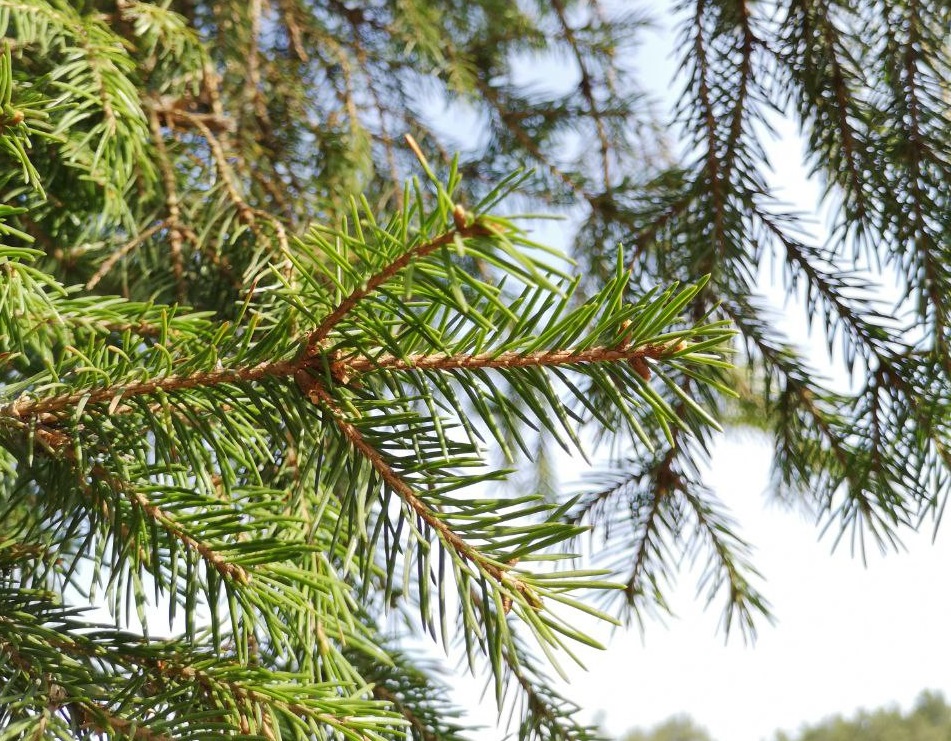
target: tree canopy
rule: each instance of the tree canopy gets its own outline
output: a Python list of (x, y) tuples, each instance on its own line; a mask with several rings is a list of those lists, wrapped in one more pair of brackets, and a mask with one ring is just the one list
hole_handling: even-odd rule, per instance
[(622, 741), (713, 741), (707, 731), (698, 725), (688, 715), (679, 715), (671, 718), (664, 722), (659, 724), (648, 730), (632, 730), (624, 735)]
[[(795, 733), (779, 732), (775, 734), (775, 741), (948, 741), (951, 737), (951, 708), (940, 693), (925, 690), (919, 696), (910, 710), (906, 714), (895, 708), (881, 708), (874, 710), (860, 710), (849, 718), (835, 716), (813, 724), (805, 725)], [(711, 741), (710, 735), (687, 715), (674, 717), (648, 730), (634, 730), (624, 735), (622, 741)]]
[[(774, 490), (856, 545), (895, 545), (903, 529), (939, 522), (949, 488), (951, 237), (948, 5), (942, 2), (677, 2), (680, 103), (668, 116), (642, 89), (634, 53), (648, 19), (627, 5), (590, 2), (255, 0), (0, 0), (0, 699), (0, 737), (465, 738), (466, 725), (446, 696), (440, 668), (406, 651), (399, 637), (427, 634), (488, 681), (523, 739), (593, 739), (548, 675), (570, 671), (582, 613), (629, 623), (666, 608), (665, 591), (682, 562), (700, 562), (702, 595), (723, 601), (723, 625), (750, 634), (768, 610), (745, 541), (701, 471), (721, 424), (757, 424), (776, 439)], [(815, 236), (808, 215), (788, 210), (770, 184), (764, 144), (775, 116), (791, 117), (803, 135), (805, 162), (822, 185), (828, 239)], [(829, 367), (848, 370), (850, 384), (832, 382), (780, 332), (759, 285), (768, 262), (778, 266), (786, 292), (829, 342)], [(569, 257), (533, 239), (535, 211), (568, 214)], [(595, 469), (580, 489), (563, 490), (551, 472), (561, 451), (590, 458)], [(578, 563), (588, 532), (597, 544), (594, 562)]]
[(917, 699), (913, 707), (906, 714), (895, 708), (882, 708), (871, 711), (861, 710), (849, 718), (838, 716), (805, 727), (793, 735), (781, 732), (776, 734), (776, 741), (835, 741), (849, 739), (860, 741), (947, 741), (951, 736), (951, 708), (940, 693), (924, 691)]

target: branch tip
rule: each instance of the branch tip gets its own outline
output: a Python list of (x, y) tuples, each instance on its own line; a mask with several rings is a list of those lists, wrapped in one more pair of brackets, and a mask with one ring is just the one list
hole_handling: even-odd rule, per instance
[(424, 169), (429, 169), (429, 164), (419, 145), (415, 139), (411, 134), (407, 133), (404, 137), (405, 141)]

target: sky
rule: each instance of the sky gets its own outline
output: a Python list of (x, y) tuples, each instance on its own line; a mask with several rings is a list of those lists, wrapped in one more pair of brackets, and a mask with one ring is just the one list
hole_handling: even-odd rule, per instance
[[(672, 601), (677, 618), (648, 622), (643, 635), (636, 629), (600, 632), (606, 650), (581, 652), (588, 672), (572, 672), (572, 683), (561, 688), (582, 710), (584, 720), (597, 719), (614, 738), (635, 727), (648, 728), (676, 714), (688, 714), (718, 741), (759, 741), (773, 738), (776, 730), (792, 731), (835, 714), (851, 715), (858, 709), (897, 704), (907, 709), (923, 689), (937, 689), (951, 697), (948, 661), (951, 656), (951, 591), (947, 572), (951, 559), (951, 538), (943, 531), (933, 544), (930, 530), (904, 537), (905, 551), (882, 556), (873, 548), (867, 552), (867, 566), (844, 543), (832, 553), (832, 533), (821, 539), (814, 522), (772, 501), (769, 494), (770, 447), (764, 438), (745, 433), (726, 433), (714, 449), (708, 481), (729, 506), (755, 550), (753, 561), (764, 578), (761, 587), (772, 606), (776, 624), (761, 621), (755, 645), (745, 645), (739, 633), (726, 640), (718, 628), (719, 611), (715, 604), (707, 608), (695, 595), (695, 580), (686, 574)], [(473, 718), (490, 727), (476, 737), (482, 741), (498, 741), (503, 735), (495, 726), (494, 700), (489, 696), (479, 702), (482, 680), (463, 679), (456, 696), (473, 711)], [(564, 460), (565, 473), (570, 475), (572, 463)]]
[(770, 452), (767, 441), (734, 435), (718, 444), (708, 481), (733, 510), (745, 535), (755, 546), (754, 562), (764, 577), (763, 591), (772, 604), (776, 625), (762, 624), (755, 645), (746, 647), (738, 637), (727, 644), (715, 632), (717, 614), (713, 608), (704, 611), (687, 581), (678, 596), (680, 619), (663, 625), (648, 625), (643, 638), (635, 633), (616, 634), (603, 655), (590, 660), (591, 676), (577, 683), (577, 702), (593, 712), (603, 711), (605, 728), (618, 735), (630, 726), (649, 726), (674, 713), (687, 712), (719, 741), (755, 741), (771, 737), (777, 728), (793, 731), (805, 722), (816, 722), (825, 716), (897, 702), (907, 707), (924, 687), (951, 692), (946, 660), (951, 654), (951, 591), (947, 587), (947, 566), (951, 561), (951, 542), (945, 536), (932, 545), (929, 531), (905, 538), (906, 552), (881, 556), (873, 549), (866, 564), (850, 554), (847, 545), (830, 554), (832, 536), (820, 540), (814, 523), (769, 501), (768, 490)]
[[(683, 712), (708, 729), (715, 741), (759, 741), (773, 738), (777, 730), (791, 732), (832, 715), (896, 705), (908, 710), (921, 690), (935, 689), (951, 698), (951, 536), (946, 527), (936, 537), (927, 523), (920, 533), (904, 533), (904, 551), (881, 555), (874, 546), (867, 550), (867, 564), (843, 542), (833, 553), (834, 531), (823, 537), (813, 521), (776, 503), (769, 495), (770, 448), (768, 440), (752, 433), (726, 432), (716, 444), (707, 480), (740, 523), (740, 532), (754, 547), (753, 562), (765, 579), (760, 587), (771, 604), (776, 624), (761, 621), (755, 645), (745, 645), (739, 633), (726, 642), (718, 629), (718, 605), (705, 609), (690, 575), (684, 577), (672, 603), (678, 616), (665, 622), (648, 622), (642, 635), (636, 628), (598, 634), (608, 645), (603, 652), (583, 651), (587, 672), (578, 672), (563, 691), (581, 707), (585, 720), (597, 719), (616, 738), (631, 728), (652, 726)], [(814, 212), (818, 202), (818, 185), (807, 182), (801, 162), (802, 148), (792, 124), (778, 121), (779, 138), (766, 147), (774, 168), (771, 182), (783, 186), (780, 195), (793, 205)], [(677, 63), (670, 55), (674, 44), (670, 28), (662, 21), (641, 47), (639, 61), (642, 78), (662, 98), (681, 87), (669, 84)], [(490, 727), (476, 737), (482, 741), (497, 741), (504, 735), (494, 726), (496, 713), (491, 693), (479, 702), (483, 680), (461, 679), (455, 696), (473, 711), (472, 718)], [(825, 358), (822, 337), (810, 336), (803, 322), (790, 318), (782, 327), (799, 343)], [(579, 480), (583, 471), (571, 460), (561, 462), (563, 480)]]

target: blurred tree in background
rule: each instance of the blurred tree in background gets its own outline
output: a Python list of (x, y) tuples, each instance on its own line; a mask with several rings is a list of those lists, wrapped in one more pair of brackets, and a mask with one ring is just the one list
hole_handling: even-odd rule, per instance
[[(870, 711), (862, 710), (849, 719), (837, 716), (803, 728), (796, 733), (776, 732), (775, 741), (948, 741), (951, 737), (951, 708), (940, 693), (923, 691), (907, 715), (893, 708)], [(708, 733), (697, 725), (688, 715), (675, 717), (646, 731), (634, 730), (624, 735), (621, 741), (712, 741)]]
[(951, 708), (940, 693), (925, 691), (919, 696), (911, 710), (906, 715), (894, 708), (860, 711), (848, 719), (838, 716), (804, 728), (795, 734), (777, 733), (776, 741), (841, 741), (856, 739), (860, 741), (948, 741), (951, 737)]
[(631, 731), (623, 736), (622, 741), (713, 741), (708, 732), (703, 728), (697, 725), (689, 716), (681, 715), (672, 718), (646, 731), (638, 730)]
[[(703, 593), (725, 599), (724, 624), (749, 632), (765, 608), (744, 541), (701, 473), (718, 420), (765, 425), (776, 440), (775, 489), (860, 546), (868, 535), (881, 546), (941, 515), (949, 488), (951, 232), (947, 3), (695, 2), (675, 6), (683, 94), (669, 121), (639, 88), (633, 54), (645, 20), (627, 4), (312, 0), (0, 0), (0, 523), (0, 710), (4, 737), (309, 737), (453, 739), (466, 734), (434, 668), (401, 650), (399, 636), (429, 633), (491, 681), (524, 738), (592, 738), (545, 674), (580, 639), (576, 613), (599, 607), (626, 621), (665, 607), (665, 591), (679, 563), (699, 561)], [(804, 135), (806, 163), (821, 182), (830, 239), (811, 238), (808, 216), (789, 212), (769, 188), (764, 142), (775, 115), (791, 117)], [(848, 388), (830, 384), (783, 335), (757, 286), (764, 263), (779, 266), (785, 288), (828, 339), (831, 362), (851, 373)], [(568, 213), (572, 264), (528, 238), (520, 211)], [(552, 478), (554, 454), (588, 447), (600, 466), (583, 491), (560, 491)], [(587, 528), (604, 541), (597, 572), (564, 563)], [(152, 638), (148, 616), (165, 609), (178, 638)], [(83, 609), (104, 606), (115, 624), (101, 625)], [(734, 327), (741, 371), (726, 363)]]

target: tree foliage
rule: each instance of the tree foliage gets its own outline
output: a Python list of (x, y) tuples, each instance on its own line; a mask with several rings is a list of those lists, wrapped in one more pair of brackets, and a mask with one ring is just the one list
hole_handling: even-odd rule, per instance
[[(948, 9), (944, 3), (686, 2), (676, 7), (684, 88), (674, 125), (687, 145), (674, 156), (664, 120), (638, 85), (631, 57), (645, 19), (625, 8), (555, 0), (539, 3), (298, 0), (0, 0), (0, 603), (3, 737), (136, 737), (465, 738), (435, 668), (399, 647), (397, 633), (428, 634), (489, 678), (498, 702), (515, 707), (520, 738), (594, 738), (547, 677), (591, 637), (577, 627), (581, 612), (630, 621), (659, 608), (678, 563), (700, 561), (702, 593), (725, 601), (724, 623), (750, 633), (765, 607), (743, 538), (701, 473), (718, 420), (756, 417), (776, 435), (776, 488), (816, 509), (825, 525), (884, 544), (942, 512), (948, 487), (949, 329)], [(819, 244), (770, 189), (763, 139), (776, 110), (798, 122), (833, 225), (828, 243)], [(847, 392), (825, 382), (778, 330), (757, 289), (758, 267), (769, 255), (853, 376)], [(572, 262), (533, 240), (518, 212), (541, 208), (572, 214)], [(593, 449), (600, 467), (581, 491), (559, 491), (549, 471), (557, 449), (582, 455)], [(591, 568), (572, 559), (589, 528), (607, 543)], [(176, 636), (160, 639), (150, 614), (164, 609)], [(877, 287), (897, 277), (902, 290), (889, 307)], [(540, 68), (558, 71), (550, 85), (525, 79)], [(735, 330), (745, 371), (729, 364)], [(106, 624), (86, 611), (93, 604), (109, 611)]]
[(894, 708), (883, 708), (872, 711), (860, 711), (850, 718), (837, 716), (803, 728), (795, 734), (777, 733), (775, 741), (836, 741), (840, 739), (855, 739), (863, 741), (945, 741), (951, 737), (951, 708), (940, 693), (925, 691), (918, 698), (909, 712), (904, 713)]
[(673, 717), (647, 730), (633, 730), (624, 735), (622, 741), (712, 741), (708, 732), (703, 728), (697, 725), (689, 716), (682, 715)]
[[(774, 741), (947, 741), (951, 736), (951, 708), (939, 692), (923, 691), (909, 712), (903, 713), (896, 708), (880, 708), (872, 711), (860, 710), (850, 718), (835, 716), (814, 724), (804, 726), (795, 733), (777, 732)], [(710, 735), (688, 716), (676, 716), (646, 731), (634, 730), (624, 735), (622, 741), (710, 741)]]

